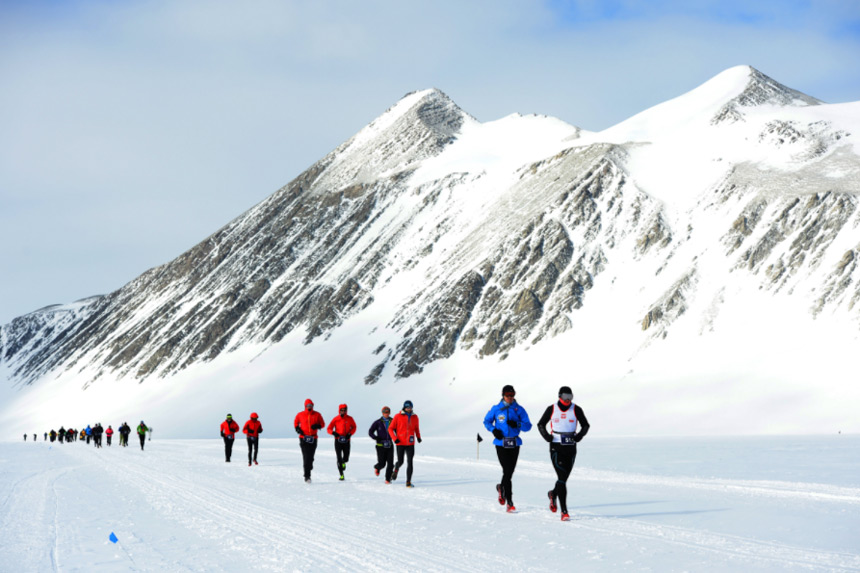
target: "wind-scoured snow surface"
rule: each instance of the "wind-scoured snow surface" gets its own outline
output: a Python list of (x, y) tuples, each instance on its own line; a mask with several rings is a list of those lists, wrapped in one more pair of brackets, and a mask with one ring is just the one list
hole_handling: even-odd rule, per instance
[[(0, 551), (3, 571), (171, 572), (266, 571), (555, 571), (570, 569), (598, 571), (860, 571), (860, 440), (857, 436), (726, 438), (585, 439), (581, 442), (576, 467), (568, 483), (571, 522), (565, 523), (548, 510), (546, 492), (556, 482), (545, 443), (536, 435), (527, 434), (514, 478), (515, 514), (506, 514), (494, 497), (501, 472), (492, 446), (483, 441), (478, 459), (474, 440), (426, 438), (416, 449), (414, 489), (404, 488), (404, 471), (391, 486), (373, 475), (374, 447), (367, 439), (355, 439), (344, 482), (337, 482), (332, 441), (321, 440), (310, 486), (302, 482), (301, 456), (296, 439), (261, 439), (259, 466), (247, 467), (245, 443), (237, 439), (232, 463), (225, 464), (221, 440), (151, 440), (142, 453), (135, 441), (127, 448), (45, 443), (0, 443)], [(113, 532), (120, 542), (108, 541)]]

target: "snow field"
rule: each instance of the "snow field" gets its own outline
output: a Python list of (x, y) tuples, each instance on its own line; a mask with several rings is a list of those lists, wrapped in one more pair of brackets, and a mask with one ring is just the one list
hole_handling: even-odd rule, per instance
[[(259, 466), (248, 467), (245, 440), (236, 440), (231, 464), (225, 464), (221, 440), (154, 440), (141, 452), (137, 445), (96, 449), (83, 443), (0, 442), (0, 518), (3, 526), (1, 571), (550, 571), (574, 562), (590, 571), (730, 571), (860, 571), (860, 436), (737, 438), (585, 438), (568, 485), (571, 522), (565, 523), (547, 509), (546, 493), (556, 481), (545, 445), (539, 438), (528, 433), (513, 482), (518, 513), (509, 516), (496, 501), (494, 487), (502, 475), (491, 443), (483, 441), (476, 461), (476, 443), (470, 439), (428, 437), (416, 447), (414, 489), (405, 488), (405, 466), (392, 486), (373, 474), (374, 446), (367, 438), (354, 439), (345, 482), (338, 482), (331, 440), (323, 439), (318, 449), (311, 485), (302, 482), (301, 454), (295, 439), (261, 439)], [(107, 540), (112, 531), (120, 540), (116, 546)]]

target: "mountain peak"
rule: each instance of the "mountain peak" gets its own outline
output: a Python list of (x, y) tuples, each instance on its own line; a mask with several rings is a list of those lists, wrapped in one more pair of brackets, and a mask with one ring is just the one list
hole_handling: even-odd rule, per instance
[(821, 101), (800, 92), (787, 87), (752, 67), (747, 65), (732, 67), (719, 74), (699, 88), (717, 88), (721, 91), (727, 88), (729, 92), (735, 91), (736, 95), (727, 101), (717, 112), (713, 117), (712, 124), (717, 124), (726, 121), (743, 121), (743, 114), (740, 108), (749, 108), (765, 105), (790, 106), (797, 106), (820, 105)]
[(820, 101), (783, 85), (747, 64), (727, 69), (687, 93), (652, 107), (602, 132), (599, 137), (605, 140), (618, 141), (650, 141), (660, 134), (670, 134), (679, 129), (686, 129), (692, 124), (698, 124), (703, 120), (713, 125), (743, 121), (747, 110), (760, 106), (798, 106), (819, 105)]

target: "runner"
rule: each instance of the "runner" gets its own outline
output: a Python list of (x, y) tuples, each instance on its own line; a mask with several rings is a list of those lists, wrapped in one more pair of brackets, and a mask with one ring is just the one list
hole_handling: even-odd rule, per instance
[(130, 434), (131, 429), (127, 422), (123, 422), (123, 425), (119, 428), (120, 438), (120, 445), (124, 447), (128, 447), (128, 438)]
[(421, 443), (418, 415), (413, 414), (413, 403), (407, 399), (404, 403), (402, 411), (395, 416), (389, 427), (389, 435), (396, 445), (397, 455), (397, 461), (390, 480), (396, 480), (398, 473), (404, 462), (404, 454), (407, 460), (407, 478), (406, 487), (414, 487), (412, 483), (414, 448), (415, 441)]
[[(546, 441), (550, 443), (550, 456), (558, 478), (554, 488), (548, 492), (550, 510), (555, 513), (560, 505), (562, 513), (561, 521), (569, 521), (566, 482), (573, 468), (577, 452), (577, 444), (587, 433), (590, 426), (581, 408), (573, 403), (573, 393), (569, 386), (562, 386), (559, 391), (559, 400), (547, 408), (538, 423), (539, 431)], [(550, 432), (546, 430), (546, 423), (550, 423)], [(581, 430), (577, 432), (577, 425), (581, 426)]]
[[(259, 435), (263, 430), (261, 423), (258, 420), (258, 414), (254, 412), (250, 414), (250, 419), (245, 423), (242, 431), (246, 434), (246, 436), (248, 447), (248, 465), (251, 466), (253, 460), (253, 464), (258, 465), (257, 458), (259, 443)], [(252, 449), (253, 451), (253, 458), (252, 455)]]
[(498, 500), (501, 505), (507, 504), (507, 511), (512, 512), (516, 511), (512, 498), (512, 477), (515, 470), (522, 441), (519, 435), (521, 431), (525, 432), (530, 430), (532, 425), (525, 409), (516, 402), (515, 397), (516, 393), (512, 385), (505, 385), (502, 390), (502, 400), (489, 410), (484, 419), (484, 427), (493, 433), (497, 454), (503, 473), (501, 483), (496, 485)]
[(375, 475), (380, 475), (380, 471), (385, 467), (385, 484), (391, 484), (394, 461), (394, 450), (389, 432), (389, 427), (391, 423), (390, 409), (387, 405), (382, 408), (382, 417), (375, 421), (371, 426), (369, 430), (369, 436), (376, 442), (377, 464), (374, 465)]
[(111, 446), (111, 442), (112, 438), (114, 432), (111, 425), (109, 425), (109, 427), (105, 431), (106, 441), (108, 446)]
[(232, 415), (228, 413), (224, 422), (220, 426), (220, 434), (224, 441), (226, 462), (230, 463), (235, 437), (235, 433), (239, 431), (239, 425), (233, 420)]
[(337, 468), (340, 474), (339, 481), (345, 480), (344, 471), (349, 460), (350, 450), (350, 442), (351, 436), (355, 433), (357, 428), (354, 419), (347, 414), (348, 406), (342, 403), (339, 407), (339, 414), (331, 420), (327, 429), (328, 433), (334, 436), (335, 440), (335, 448)]
[(139, 425), (138, 425), (136, 430), (139, 436), (140, 446), (143, 452), (144, 448), (146, 437), (146, 433), (148, 429), (143, 420), (142, 419)]
[(314, 405), (311, 399), (305, 400), (305, 409), (297, 414), (294, 421), (294, 427), (299, 437), (303, 460), (304, 478), (306, 483), (311, 483), (311, 475), (317, 443), (317, 432), (325, 426), (324, 420), (321, 414), (313, 409)]

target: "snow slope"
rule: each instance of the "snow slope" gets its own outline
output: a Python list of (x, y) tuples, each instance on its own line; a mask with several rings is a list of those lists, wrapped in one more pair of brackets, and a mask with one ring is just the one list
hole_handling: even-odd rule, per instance
[[(477, 461), (475, 439), (437, 439), (429, 434), (417, 448), (413, 491), (403, 487), (403, 477), (387, 487), (373, 472), (373, 445), (365, 438), (355, 440), (345, 483), (337, 482), (331, 440), (320, 442), (311, 486), (301, 482), (301, 457), (296, 439), (262, 439), (257, 467), (246, 466), (244, 442), (237, 441), (232, 464), (224, 464), (221, 440), (151, 440), (143, 453), (136, 446), (96, 449), (81, 442), (70, 444), (0, 442), (0, 552), (3, 571), (209, 571), (557, 571), (572, 564), (589, 571), (860, 571), (860, 437), (835, 435), (822, 437), (608, 439), (588, 436), (581, 444), (576, 468), (569, 481), (571, 522), (564, 523), (546, 508), (546, 492), (555, 481), (545, 446), (535, 431), (526, 435), (514, 481), (514, 500), (520, 512), (509, 516), (495, 501), (494, 485), (501, 474), (492, 446), (483, 441)], [(115, 545), (107, 540), (112, 531), (120, 541)]]

